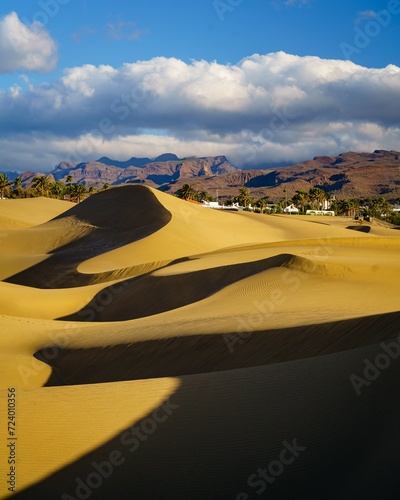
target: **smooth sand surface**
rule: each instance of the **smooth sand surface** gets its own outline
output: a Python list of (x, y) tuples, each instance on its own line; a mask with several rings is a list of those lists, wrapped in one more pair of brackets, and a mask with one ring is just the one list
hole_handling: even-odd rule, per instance
[(57, 216), (71, 208), (71, 203), (69, 202), (40, 197), (38, 198), (16, 199), (4, 199), (0, 200), (0, 229), (9, 229), (24, 228), (34, 226), (46, 222), (50, 219)]
[[(341, 499), (397, 498), (398, 488), (400, 400), (397, 395), (400, 371), (400, 317), (399, 311), (400, 231), (345, 218), (278, 216), (210, 210), (142, 186), (126, 186), (99, 193), (78, 205), (44, 199), (10, 200), (0, 202), (0, 325), (0, 405), (1, 439), (6, 453), (0, 460), (0, 498), (12, 496), (5, 479), (10, 466), (7, 462), (7, 388), (16, 388), (17, 498), (186, 499), (314, 498)], [(300, 447), (291, 460), (283, 449), (296, 441)]]

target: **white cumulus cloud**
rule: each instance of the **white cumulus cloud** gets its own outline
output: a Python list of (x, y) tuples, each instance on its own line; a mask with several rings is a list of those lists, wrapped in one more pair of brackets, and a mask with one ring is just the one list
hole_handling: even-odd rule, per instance
[(54, 69), (57, 63), (58, 56), (56, 44), (49, 34), (39, 22), (35, 22), (30, 26), (23, 24), (15, 12), (12, 12), (0, 19), (0, 73), (6, 73), (18, 70), (22, 70), (44, 72), (48, 72)]
[(85, 65), (65, 70), (63, 76), (51, 84), (36, 86), (30, 85), (26, 91), (14, 86), (0, 93), (0, 133), (3, 145), (8, 141), (3, 160), (9, 167), (26, 168), (26, 158), (31, 156), (31, 168), (50, 169), (57, 162), (67, 158), (78, 161), (93, 160), (103, 155), (124, 159), (137, 155), (154, 156), (167, 150), (183, 156), (225, 154), (235, 164), (260, 166), (304, 160), (319, 154), (336, 154), (348, 150), (368, 151), (376, 149), (398, 149), (400, 134), (400, 68), (392, 65), (380, 69), (362, 67), (349, 61), (324, 59), (310, 56), (304, 57), (279, 52), (262, 55), (258, 54), (247, 57), (236, 64), (220, 64), (214, 61), (194, 61), (187, 63), (178, 59), (161, 57), (125, 64), (121, 67)]

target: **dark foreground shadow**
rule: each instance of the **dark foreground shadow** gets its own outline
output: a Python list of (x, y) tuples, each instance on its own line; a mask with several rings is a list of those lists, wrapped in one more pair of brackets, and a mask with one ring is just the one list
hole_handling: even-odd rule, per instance
[(348, 229), (364, 233), (368, 233), (371, 231), (371, 227), (370, 226), (356, 225), (354, 226), (347, 226), (346, 229)]
[[(67, 244), (53, 249), (47, 259), (31, 267), (8, 278), (4, 281), (16, 284), (38, 288), (61, 288), (83, 286), (93, 283), (94, 275), (77, 273), (77, 267), (84, 261), (149, 236), (163, 227), (171, 220), (172, 214), (165, 209), (150, 190), (142, 186), (126, 186), (105, 191), (92, 196), (86, 200), (42, 226), (43, 228), (64, 227), (66, 232), (74, 232), (78, 226), (91, 226), (89, 233), (79, 237)], [(27, 246), (29, 247), (29, 233), (27, 233)]]
[[(393, 360), (387, 368), (379, 371), (379, 376), (357, 394), (349, 378), (353, 374), (363, 375), (364, 359), (374, 361), (382, 351), (381, 346), (375, 345), (330, 355), (266, 366), (216, 373), (182, 376), (180, 388), (169, 399), (167, 412), (161, 409), (157, 416), (168, 416), (162, 422), (151, 413), (96, 449), (31, 487), (14, 495), (17, 500), (47, 499), (156, 500), (246, 500), (252, 499), (349, 500), (397, 499), (400, 486), (399, 468), (400, 464), (400, 400), (398, 393), (400, 374), (400, 362)], [(98, 420), (92, 425), (102, 427), (102, 412), (113, 412), (118, 420), (120, 408), (99, 409)], [(65, 421), (66, 433), (54, 438), (68, 443), (68, 427), (80, 424), (78, 415), (76, 421)], [(119, 463), (111, 468), (104, 463), (117, 456)], [(100, 476), (95, 467), (102, 463), (104, 474)], [(133, 385), (126, 398), (136, 398)], [(92, 402), (81, 405), (81, 413)], [(54, 405), (60, 396), (54, 391)], [(34, 461), (34, 449), (29, 460)]]
[[(283, 266), (294, 256), (290, 254), (282, 254), (256, 261), (224, 266), (168, 276), (154, 276), (150, 273), (129, 279), (119, 284), (117, 292), (115, 284), (102, 290), (81, 310), (73, 314), (58, 319), (65, 320), (88, 321), (120, 321), (140, 318), (157, 314), (184, 306), (201, 300), (212, 295), (226, 287), (236, 282), (271, 268)], [(171, 264), (175, 264), (180, 261), (175, 261)]]
[(46, 349), (38, 352), (37, 357), (50, 365), (53, 369), (53, 375), (48, 382), (49, 386), (64, 384), (70, 385), (165, 377), (239, 369), (315, 357), (357, 348), (396, 338), (400, 331), (400, 313), (396, 312), (340, 321), (281, 329), (252, 332), (246, 323), (238, 323), (238, 330), (224, 335), (193, 335), (155, 340), (151, 340), (102, 348), (72, 349), (58, 348), (56, 357), (48, 358)]

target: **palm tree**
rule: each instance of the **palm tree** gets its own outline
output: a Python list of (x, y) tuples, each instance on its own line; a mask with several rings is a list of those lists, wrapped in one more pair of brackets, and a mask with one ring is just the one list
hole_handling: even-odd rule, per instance
[(203, 200), (208, 201), (216, 201), (215, 197), (214, 197), (207, 192), (205, 191), (198, 191), (200, 192), (196, 192), (195, 197), (196, 200), (200, 202)]
[(82, 184), (81, 184), (77, 183), (79, 184), (74, 184), (72, 187), (71, 193), (74, 198), (75, 200), (76, 198), (77, 203), (80, 203), (82, 201), (83, 195), (87, 193), (87, 191), (86, 187)]
[(252, 200), (253, 201), (247, 188), (244, 187), (239, 189), (239, 195), (234, 198), (234, 201), (239, 203), (242, 206), (246, 207), (251, 204)]
[(7, 175), (3, 173), (0, 173), (0, 199), (4, 199), (4, 194), (6, 190), (10, 184), (9, 179)]
[(47, 196), (52, 184), (48, 176), (46, 175), (42, 175), (40, 176), (35, 176), (33, 179), (32, 184), (32, 188), (41, 195), (43, 196)]
[(183, 199), (186, 200), (193, 200), (196, 196), (196, 192), (192, 186), (188, 184), (184, 184), (176, 193), (178, 197)]
[(110, 186), (109, 183), (104, 183), (102, 189), (103, 190), (108, 190)]
[(64, 194), (66, 190), (66, 186), (61, 182), (57, 181), (52, 183), (51, 184), (50, 189), (50, 193), (54, 196), (59, 199), (62, 199)]
[(337, 199), (333, 198), (332, 197), (332, 202), (331, 200), (329, 209), (330, 210), (334, 211), (336, 215), (339, 215), (339, 211), (340, 203)]
[(338, 202), (337, 210), (339, 215), (344, 215), (349, 216), (351, 209), (351, 205), (349, 201), (350, 200), (343, 199)]
[(66, 178), (66, 183), (70, 185), (71, 186), (73, 179), (72, 175), (70, 173)]
[(294, 204), (299, 206), (302, 213), (304, 213), (306, 204), (308, 203), (309, 197), (307, 192), (303, 190), (297, 190), (294, 196), (293, 195), (293, 200)]
[(20, 197), (22, 197), (23, 190), (22, 185), (22, 181), (20, 177), (16, 177), (13, 184), (14, 191), (14, 195)]
[(323, 203), (326, 198), (326, 194), (325, 191), (319, 188), (311, 188), (308, 195), (311, 206), (315, 209), (320, 209)]
[(388, 200), (383, 197), (379, 197), (381, 198), (374, 199), (372, 205), (371, 209), (372, 215), (378, 218), (389, 215), (388, 212), (392, 210), (392, 206), (388, 201)]
[(257, 200), (255, 204), (256, 207), (260, 208), (261, 215), (262, 213), (263, 215), (265, 209), (267, 205), (267, 200), (263, 198), (261, 198)]
[(93, 194), (97, 191), (96, 190), (94, 186), (90, 186), (89, 190), (88, 191), (89, 194)]
[(353, 218), (355, 217), (357, 212), (359, 209), (360, 203), (358, 199), (356, 198), (352, 198), (348, 200), (349, 210), (349, 216), (353, 217)]

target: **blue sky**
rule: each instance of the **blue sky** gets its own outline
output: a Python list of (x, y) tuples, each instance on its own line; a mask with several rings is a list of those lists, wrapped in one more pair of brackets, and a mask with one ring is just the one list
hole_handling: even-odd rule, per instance
[(161, 152), (204, 155), (225, 154), (238, 166), (261, 166), (298, 161), (320, 154), (339, 154), (342, 150), (395, 149), (399, 139), (400, 65), (400, 1), (254, 0), (115, 0), (108, 2), (89, 0), (3, 0), (0, 7), (0, 149), (4, 163), (0, 169), (28, 169), (46, 171), (65, 158), (82, 161), (105, 155), (122, 159), (137, 155), (155, 156)]

